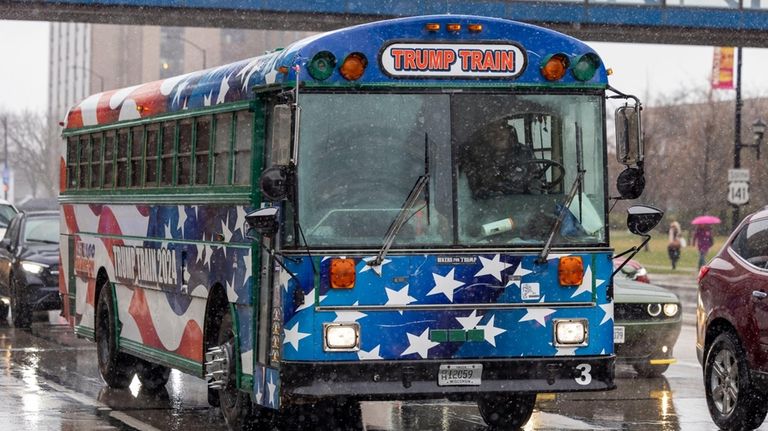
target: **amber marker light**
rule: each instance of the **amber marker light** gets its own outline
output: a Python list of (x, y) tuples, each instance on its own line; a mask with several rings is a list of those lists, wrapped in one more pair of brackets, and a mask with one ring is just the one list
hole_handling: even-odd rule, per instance
[(427, 23), (425, 26), (425, 30), (429, 31), (430, 32), (435, 32), (439, 31), (441, 27), (440, 24), (436, 23)]
[(286, 74), (287, 74), (290, 69), (286, 66), (281, 66), (277, 69), (279, 73)]
[(469, 24), (468, 26), (468, 30), (471, 32), (476, 33), (481, 32), (483, 29), (483, 25), (481, 24)]
[(367, 58), (361, 53), (354, 52), (348, 55), (344, 60), (340, 69), (340, 74), (346, 79), (352, 81), (359, 79), (363, 74), (368, 63)]
[(582, 284), (584, 273), (584, 268), (582, 258), (578, 256), (568, 256), (560, 258), (558, 269), (559, 282), (561, 286), (577, 286)]
[(330, 267), (330, 280), (331, 288), (338, 289), (349, 289), (354, 287), (355, 281), (355, 263), (353, 259), (341, 258), (335, 258), (331, 260)]
[(543, 77), (549, 81), (554, 81), (559, 80), (564, 76), (569, 65), (568, 57), (565, 54), (559, 53), (552, 55), (546, 59), (544, 63), (541, 67), (541, 73)]
[(452, 32), (459, 32), (461, 29), (461, 24), (455, 23), (450, 23), (452, 24), (447, 24), (446, 27), (447, 31)]

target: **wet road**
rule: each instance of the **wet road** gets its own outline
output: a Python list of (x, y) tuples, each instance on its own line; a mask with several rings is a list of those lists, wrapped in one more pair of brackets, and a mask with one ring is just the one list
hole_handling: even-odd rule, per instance
[[(111, 429), (170, 430), (225, 430), (218, 409), (208, 407), (204, 381), (173, 371), (166, 390), (156, 395), (143, 394), (137, 379), (127, 390), (107, 390), (98, 376), (95, 345), (75, 338), (67, 327), (55, 324), (55, 314), (50, 314), (48, 322), (36, 322), (30, 332), (0, 325), (0, 429), (39, 430), (107, 430)], [(670, 367), (663, 378), (639, 379), (629, 367), (619, 366), (617, 370), (617, 390), (603, 393), (559, 394), (543, 394), (539, 396), (535, 413), (524, 430), (715, 430), (706, 408), (700, 367), (695, 356), (695, 328), (688, 317), (675, 349), (678, 362)], [(428, 402), (362, 402), (362, 421), (364, 430), (486, 430), (475, 404), (438, 401)], [(294, 423), (290, 428), (322, 430), (327, 421), (323, 417), (318, 424)], [(685, 307), (685, 312), (692, 313), (693, 307)], [(768, 422), (759, 429), (768, 431)]]

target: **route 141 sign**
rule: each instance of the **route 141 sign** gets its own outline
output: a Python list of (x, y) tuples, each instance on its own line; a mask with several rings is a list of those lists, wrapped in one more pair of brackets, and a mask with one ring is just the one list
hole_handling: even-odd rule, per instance
[(741, 181), (729, 183), (727, 199), (729, 203), (733, 204), (738, 206), (743, 205), (749, 202), (749, 183)]

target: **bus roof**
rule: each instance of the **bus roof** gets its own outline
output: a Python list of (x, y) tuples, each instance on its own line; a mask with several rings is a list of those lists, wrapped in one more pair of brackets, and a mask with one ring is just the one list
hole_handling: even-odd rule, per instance
[[(103, 125), (244, 100), (252, 99), (255, 88), (271, 85), (294, 85), (297, 73), (304, 86), (334, 87), (381, 86), (415, 86), (586, 87), (604, 87), (608, 84), (606, 70), (599, 58), (587, 45), (574, 38), (548, 29), (509, 20), (465, 15), (436, 15), (396, 19), (364, 24), (315, 35), (293, 43), (285, 49), (237, 62), (135, 86), (93, 94), (68, 111), (65, 128), (70, 129)], [(566, 73), (560, 79), (549, 81), (542, 76), (541, 68), (546, 61), (557, 54), (565, 61)], [(364, 73), (356, 80), (345, 79), (341, 73), (345, 60), (352, 57), (365, 65)], [(586, 79), (575, 70), (584, 63), (592, 66), (594, 73)]]

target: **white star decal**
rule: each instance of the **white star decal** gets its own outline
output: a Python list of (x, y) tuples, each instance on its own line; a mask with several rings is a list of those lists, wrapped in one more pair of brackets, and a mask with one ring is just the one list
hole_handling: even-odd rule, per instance
[[(367, 316), (367, 315), (361, 312), (355, 311), (337, 311), (335, 313), (337, 317), (333, 322), (354, 322)], [(356, 301), (352, 306), (358, 306), (359, 301)]]
[(298, 322), (290, 329), (284, 329), (284, 339), (283, 344), (291, 344), (296, 351), (299, 352), (299, 342), (303, 339), (311, 335), (312, 334), (307, 333), (303, 333), (299, 332), (299, 324)]
[(429, 328), (426, 328), (422, 334), (418, 336), (406, 333), (409, 343), (409, 347), (399, 356), (405, 356), (412, 353), (418, 354), (423, 359), (427, 358), (429, 349), (438, 345), (438, 342), (434, 342), (429, 339)]
[(211, 102), (212, 96), (213, 91), (211, 90), (208, 95), (204, 95), (204, 101), (203, 106), (211, 106)]
[(271, 70), (271, 71), (265, 74), (265, 83), (267, 84), (271, 84), (275, 82), (278, 71), (274, 70)]
[[(408, 291), (409, 289), (409, 285), (405, 285), (400, 291), (396, 291), (392, 289), (384, 288), (388, 299), (386, 303), (387, 306), (394, 305), (398, 306), (400, 305), (404, 306), (417, 301), (414, 297), (410, 296)], [(400, 314), (403, 314), (402, 310), (399, 310)]]
[(242, 230), (245, 223), (245, 214), (246, 216), (245, 208), (241, 206), (236, 207), (237, 217), (235, 227), (235, 231), (237, 230), (241, 230), (241, 234), (244, 236), (246, 232)]
[(495, 326), (494, 322), (495, 318), (495, 315), (489, 319), (488, 324), (484, 325), (477, 326), (478, 329), (483, 329), (484, 333), (484, 339), (489, 343), (496, 348), (495, 337), (501, 334), (506, 332), (506, 330)]
[(260, 386), (257, 390), (256, 395), (256, 400), (258, 405), (261, 405), (263, 397), (262, 391)]
[(607, 322), (613, 320), (614, 316), (614, 305), (612, 301), (611, 303), (603, 304), (599, 305), (599, 306), (603, 311), (605, 313), (601, 322), (600, 325), (602, 325)]
[(571, 255), (572, 254), (564, 254), (560, 253), (562, 254), (548, 254), (547, 256), (547, 260), (560, 259), (558, 258), (567, 257)]
[(595, 279), (596, 285), (598, 288), (602, 286), (607, 280), (597, 279)]
[(520, 287), (520, 283), (523, 277), (533, 272), (533, 271), (524, 268), (522, 260), (513, 273), (505, 287), (513, 285)]
[(227, 75), (222, 79), (218, 93), (216, 104), (220, 104), (225, 102), (225, 98), (228, 91), (230, 87), (228, 81), (231, 76), (231, 74)]
[(518, 322), (530, 321), (534, 321), (538, 322), (541, 326), (546, 326), (546, 317), (556, 312), (558, 310), (546, 308), (528, 308), (526, 315)]
[(362, 259), (366, 263), (358, 273), (362, 273), (371, 270), (373, 270), (379, 277), (382, 273), (382, 267), (387, 264), (391, 262), (391, 260), (385, 258), (380, 265), (372, 266), (367, 263), (377, 258), (375, 257), (370, 257)]
[(179, 210), (178, 212), (179, 218), (177, 228), (178, 229), (180, 233), (182, 238), (184, 237), (183, 232), (185, 221), (188, 219), (187, 214), (184, 206), (179, 206)]
[(273, 382), (272, 376), (270, 374), (270, 380), (267, 384), (268, 389), (269, 393), (269, 404), (273, 406), (276, 404), (275, 394), (276, 390), (276, 386)]
[(281, 269), (281, 270), (278, 277), (278, 281), (279, 285), (287, 291), (289, 286), (289, 282), (292, 278), (290, 274), (285, 269)]
[(382, 358), (379, 353), (380, 351), (380, 345), (378, 345), (370, 351), (367, 352), (361, 349), (357, 352), (358, 356), (358, 359), (363, 360), (381, 360)]
[(222, 231), (223, 241), (227, 243), (231, 240), (232, 236), (232, 232), (228, 227), (228, 215), (226, 221), (222, 221), (221, 223)]
[(210, 267), (210, 260), (214, 251), (214, 247), (205, 246), (205, 255), (203, 264), (206, 266)]
[(173, 237), (170, 224), (170, 220), (168, 223), (169, 224), (164, 225), (165, 234), (165, 238), (170, 239), (174, 238)]
[(436, 273), (433, 273), (433, 278), (436, 284), (427, 294), (428, 296), (442, 293), (453, 303), (453, 298), (454, 290), (459, 287), (464, 285), (464, 283), (454, 279), (454, 274), (455, 268), (452, 268), (446, 276), (442, 276)]
[(571, 296), (571, 299), (583, 293), (587, 292), (592, 293), (592, 273), (591, 266), (587, 266), (587, 268), (585, 271), (581, 285), (574, 292)]
[(182, 93), (188, 84), (188, 80), (184, 80), (178, 87), (176, 91), (176, 93), (173, 99), (173, 104), (178, 104)]
[(578, 347), (558, 347), (555, 356), (571, 356), (575, 355), (575, 351)]
[(496, 254), (493, 259), (489, 259), (479, 256), (479, 258), (483, 267), (481, 270), (476, 273), (474, 277), (478, 277), (484, 275), (491, 275), (499, 281), (502, 281), (501, 274), (504, 270), (513, 265), (500, 261), (500, 255)]
[(469, 316), (465, 317), (456, 317), (457, 321), (461, 324), (463, 329), (466, 330), (474, 329), (478, 324), (482, 320), (483, 316), (477, 316), (477, 310), (473, 310)]
[(226, 290), (227, 296), (230, 302), (236, 302), (238, 297), (238, 296), (234, 288), (230, 283), (228, 279), (226, 282)]

